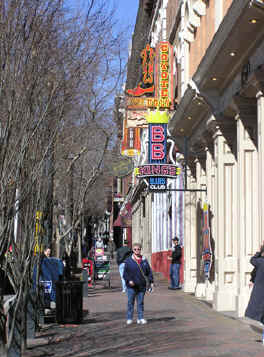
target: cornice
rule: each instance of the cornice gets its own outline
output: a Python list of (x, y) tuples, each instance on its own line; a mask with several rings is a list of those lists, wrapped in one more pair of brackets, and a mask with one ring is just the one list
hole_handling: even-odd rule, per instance
[(175, 20), (174, 23), (169, 31), (168, 36), (169, 42), (173, 44), (180, 21), (181, 9), (181, 3), (179, 0), (178, 6), (176, 12)]
[(200, 86), (202, 80), (206, 77), (206, 73), (209, 67), (212, 66), (216, 56), (218, 56), (221, 49), (229, 37), (236, 22), (240, 17), (244, 10), (249, 7), (251, 1), (240, 0), (236, 0), (232, 2), (232, 3), (226, 15), (220, 25), (212, 40), (210, 45), (207, 50), (205, 55), (202, 60), (196, 72), (193, 77), (194, 81)]
[(237, 95), (233, 97), (233, 100), (237, 107), (237, 112), (239, 115), (241, 117), (246, 120), (250, 120), (257, 117), (257, 98), (250, 98), (244, 97), (240, 95)]

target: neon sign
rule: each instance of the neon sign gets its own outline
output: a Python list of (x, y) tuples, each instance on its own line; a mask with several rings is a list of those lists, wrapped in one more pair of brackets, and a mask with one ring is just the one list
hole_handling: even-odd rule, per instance
[(155, 88), (154, 85), (154, 63), (155, 53), (153, 48), (151, 48), (149, 44), (147, 44), (145, 50), (144, 48), (141, 52), (142, 64), (142, 82), (138, 83), (137, 87), (136, 87), (132, 89), (128, 89), (127, 92), (130, 95), (134, 97), (139, 97), (146, 94), (153, 93)]
[(141, 165), (136, 168), (135, 169), (135, 174), (138, 178), (151, 177), (160, 176), (172, 178), (176, 178), (176, 176), (180, 175), (181, 171), (181, 168), (176, 166), (177, 165), (169, 164), (147, 164), (145, 165)]
[(169, 108), (171, 103), (169, 99), (152, 97), (128, 97), (127, 95), (126, 100), (126, 105), (127, 109), (138, 109), (155, 108), (159, 107), (160, 108)]
[(174, 99), (173, 90), (173, 48), (169, 42), (160, 42), (157, 49), (156, 73), (156, 91), (155, 96), (164, 102), (169, 103), (168, 107), (171, 106), (173, 110), (173, 97)]
[(167, 125), (169, 118), (167, 111), (155, 110), (157, 111), (149, 111), (148, 115), (146, 115), (146, 120), (148, 123), (149, 139), (148, 162), (147, 164), (141, 165), (135, 168), (134, 173), (137, 178), (147, 178), (149, 185), (149, 190), (157, 192), (165, 191), (167, 188), (167, 178), (175, 178), (181, 173), (181, 169), (174, 164), (167, 164)]

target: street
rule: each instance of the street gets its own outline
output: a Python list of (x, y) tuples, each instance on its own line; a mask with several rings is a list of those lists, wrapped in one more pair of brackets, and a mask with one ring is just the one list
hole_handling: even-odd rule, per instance
[(106, 356), (104, 357), (127, 356), (202, 357), (220, 356), (225, 357), (262, 357), (264, 353), (264, 347), (261, 341), (261, 328), (254, 325), (244, 319), (237, 319), (231, 316), (216, 312), (206, 302), (198, 300), (193, 296), (182, 291), (172, 291), (167, 289), (168, 285), (167, 281), (159, 275), (155, 274), (157, 284), (154, 293), (145, 297), (145, 317), (148, 321), (148, 325), (136, 325), (136, 314), (133, 325), (126, 326), (126, 295), (121, 292), (121, 285), (116, 265), (113, 265), (112, 286), (110, 290), (98, 284), (95, 289), (89, 289), (89, 296), (84, 298), (84, 317), (82, 325), (59, 325), (55, 324), (45, 325), (34, 340), (30, 340), (24, 357), (38, 357), (42, 356), (67, 357)]

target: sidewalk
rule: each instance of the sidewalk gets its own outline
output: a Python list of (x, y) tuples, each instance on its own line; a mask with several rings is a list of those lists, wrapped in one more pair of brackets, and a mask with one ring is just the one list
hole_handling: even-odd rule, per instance
[(112, 271), (112, 289), (107, 289), (102, 285), (90, 290), (89, 296), (84, 299), (84, 317), (82, 325), (60, 325), (54, 324), (45, 326), (34, 340), (29, 341), (28, 349), (22, 357), (38, 357), (42, 356), (69, 357), (101, 356), (106, 357), (144, 356), (159, 357), (211, 357), (215, 356), (228, 357), (264, 357), (264, 347), (261, 342), (261, 330), (258, 325), (246, 319), (236, 319), (232, 314), (215, 312), (207, 303), (181, 291), (172, 291), (167, 289), (168, 282), (159, 275), (155, 274), (157, 286), (153, 294), (145, 296), (145, 317), (148, 321), (148, 325), (126, 325), (126, 295), (121, 292), (121, 285), (117, 268), (114, 264)]

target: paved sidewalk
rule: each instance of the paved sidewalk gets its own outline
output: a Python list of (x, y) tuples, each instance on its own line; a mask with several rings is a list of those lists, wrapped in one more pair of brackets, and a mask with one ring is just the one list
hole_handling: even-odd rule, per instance
[(134, 323), (126, 327), (126, 295), (122, 293), (120, 280), (116, 266), (114, 266), (112, 277), (112, 288), (108, 289), (101, 285), (96, 286), (94, 290), (90, 290), (89, 297), (84, 299), (84, 322), (80, 325), (61, 325), (53, 324), (45, 326), (34, 340), (29, 341), (29, 347), (23, 357), (46, 357), (50, 356), (59, 357), (75, 357), (98, 356), (106, 357), (145, 356), (157, 357), (161, 356), (168, 357), (213, 357), (217, 356), (226, 357), (264, 357), (264, 346), (261, 342), (261, 330), (258, 325), (244, 319), (236, 319), (230, 314), (217, 313), (206, 303), (195, 298), (191, 295), (179, 290), (173, 291), (167, 289), (168, 282), (159, 275), (155, 275), (157, 286), (153, 294), (145, 296), (145, 317), (148, 321), (148, 325), (138, 325)]

